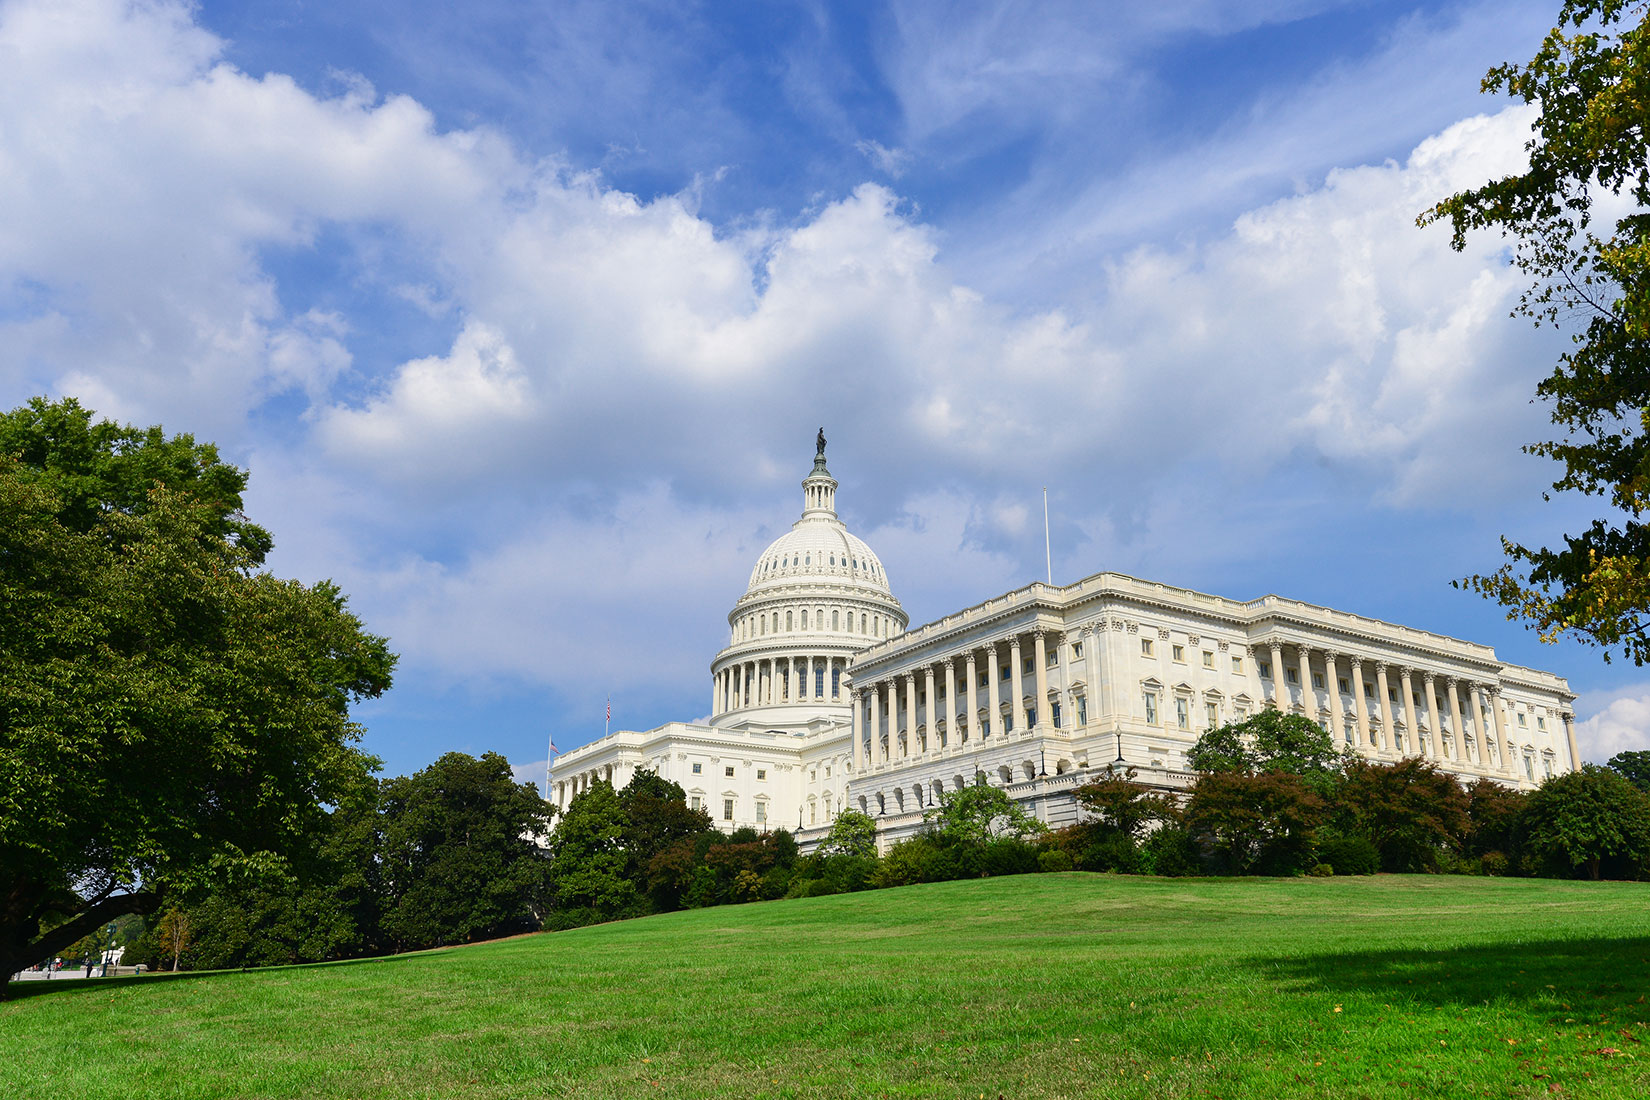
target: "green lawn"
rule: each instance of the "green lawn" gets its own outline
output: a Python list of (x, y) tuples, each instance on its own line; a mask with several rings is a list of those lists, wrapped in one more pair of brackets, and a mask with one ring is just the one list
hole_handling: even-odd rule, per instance
[(1650, 933), (1646, 885), (1396, 876), (1313, 880), (1168, 880), (1072, 874), (1027, 876), (714, 909), (383, 960), (249, 972), (13, 986), (14, 1000), (0, 1005), (0, 1097), (686, 1097), (721, 1096), (1162, 1097), (1650, 1096)]

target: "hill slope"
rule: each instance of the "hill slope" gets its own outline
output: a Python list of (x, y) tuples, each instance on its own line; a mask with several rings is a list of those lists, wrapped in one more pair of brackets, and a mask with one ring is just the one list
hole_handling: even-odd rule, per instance
[(1650, 1051), (1638, 1045), (1650, 1020), (1650, 944), (1645, 885), (1395, 876), (1318, 880), (1161, 880), (1075, 874), (1026, 876), (708, 910), (388, 959), (264, 971), (15, 987), (21, 996), (0, 1006), (0, 1095), (21, 1097), (800, 1096), (1296, 1096), (1537, 1095), (1640, 1096), (1650, 1093)]

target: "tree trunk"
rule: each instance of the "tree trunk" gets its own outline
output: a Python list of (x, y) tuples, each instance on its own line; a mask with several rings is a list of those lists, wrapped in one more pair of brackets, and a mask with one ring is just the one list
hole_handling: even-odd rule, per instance
[(1597, 881), (1600, 876), (1600, 869), (1601, 861), (1599, 857), (1595, 856), (1587, 860), (1588, 875), (1591, 880)]
[(129, 913), (151, 913), (159, 904), (161, 897), (159, 892), (138, 892), (107, 897), (83, 910), (66, 923), (29, 939), (34, 929), (16, 925), (0, 930), (0, 996), (3, 996), (12, 974), (51, 956), (115, 917)]

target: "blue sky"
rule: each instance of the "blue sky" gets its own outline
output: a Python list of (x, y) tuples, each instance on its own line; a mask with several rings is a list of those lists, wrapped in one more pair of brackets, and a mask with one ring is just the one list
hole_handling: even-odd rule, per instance
[(536, 774), (550, 733), (564, 749), (599, 734), (609, 693), (617, 724), (637, 728), (705, 713), (709, 664), (757, 552), (793, 520), (815, 428), (826, 425), (845, 518), (877, 549), (916, 623), (1041, 576), (1040, 487), (1050, 487), (1057, 581), (1110, 568), (1241, 598), (1274, 592), (1492, 644), (1503, 657), (1570, 677), (1588, 756), (1650, 745), (1650, 678), (1572, 643), (1548, 647), (1448, 580), (1497, 565), (1498, 536), (1547, 541), (1588, 514), (1584, 501), (1539, 502), (1552, 471), (1518, 451), (1546, 428), (1529, 395), (1563, 345), (1507, 316), (1521, 286), (1493, 239), (1457, 254), (1414, 216), (1442, 195), (1518, 167), (1530, 115), (1477, 91), (1484, 69), (1531, 54), (1553, 12), (1547, 3), (813, 4), (0, 2), (0, 401), (70, 393), (109, 416), (209, 437), (253, 472), (248, 510), (277, 534), (274, 569), (309, 581), (332, 576), (403, 656), (396, 688), (358, 713), (389, 772), (414, 770), (448, 749), (498, 750)]

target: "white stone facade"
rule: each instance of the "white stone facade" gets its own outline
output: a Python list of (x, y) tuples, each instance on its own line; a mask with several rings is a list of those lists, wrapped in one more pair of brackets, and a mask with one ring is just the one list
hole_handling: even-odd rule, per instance
[(1191, 781), (1184, 755), (1204, 731), (1272, 706), (1316, 720), (1350, 750), (1379, 761), (1420, 755), (1467, 781), (1485, 776), (1523, 789), (1578, 766), (1571, 693), (1564, 678), (1497, 661), (1493, 648), (1275, 596), (1241, 602), (1106, 572), (1066, 586), (1031, 584), (911, 631), (875, 554), (838, 520), (821, 441), (799, 522), (764, 552), (729, 617), (730, 643), (712, 662), (712, 717), (707, 724), (672, 723), (647, 732), (618, 731), (557, 759), (551, 796), (560, 807), (599, 778), (621, 787), (643, 765), (682, 785), (720, 827), (791, 828), (806, 845), (818, 840), (845, 803), (879, 818), (883, 842), (914, 832), (942, 792), (975, 781), (1002, 786), (1046, 822), (1061, 824), (1076, 819), (1071, 791), (1096, 770), (1120, 759), (1152, 784), (1179, 789)]

